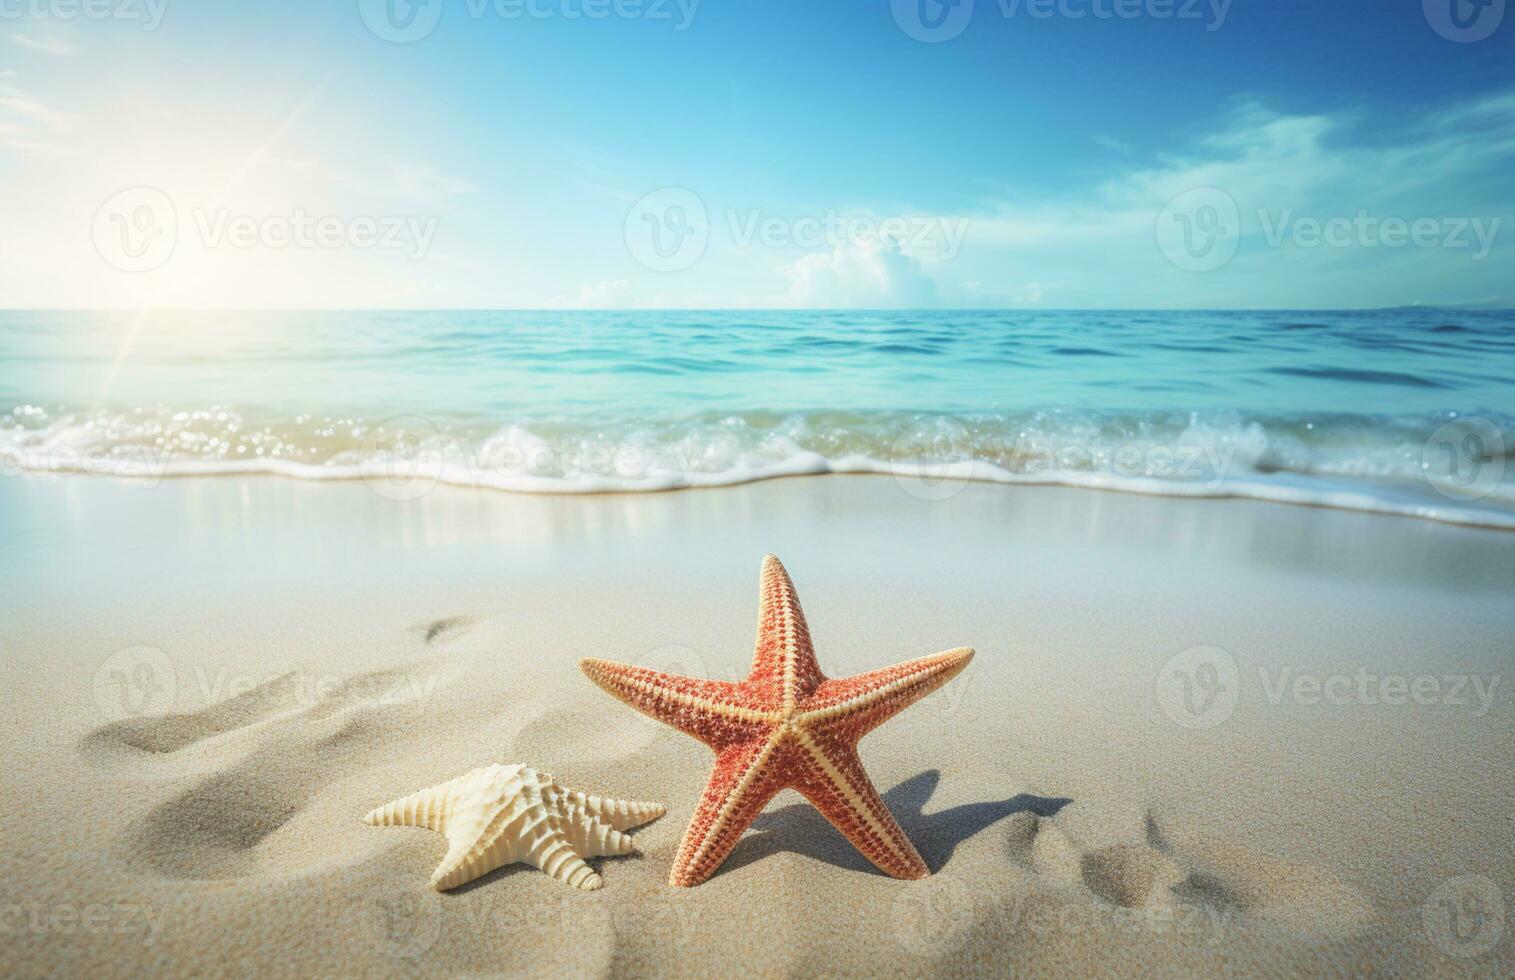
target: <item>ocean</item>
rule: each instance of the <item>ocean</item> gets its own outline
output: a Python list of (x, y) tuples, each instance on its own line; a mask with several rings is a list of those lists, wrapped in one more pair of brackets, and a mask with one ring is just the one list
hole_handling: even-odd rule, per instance
[(574, 493), (714, 487), (785, 475), (872, 472), (893, 474), (907, 492), (942, 500), (968, 481), (1062, 485), (1195, 497), (1235, 496), (1357, 509), (1515, 530), (1515, 344), (1515, 312), (1415, 309), (1377, 311), (1253, 312), (1053, 311), (1040, 312), (594, 311), (0, 313), (0, 476), (40, 471), (151, 482), (170, 476), (261, 473), (300, 479), (367, 479), (383, 492), (405, 498), (440, 482), (522, 492)]

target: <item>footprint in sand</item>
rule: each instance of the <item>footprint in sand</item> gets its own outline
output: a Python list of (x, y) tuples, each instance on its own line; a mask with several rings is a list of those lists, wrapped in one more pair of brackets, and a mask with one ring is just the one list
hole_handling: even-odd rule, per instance
[(99, 727), (86, 736), (82, 747), (87, 757), (102, 761), (120, 757), (123, 749), (161, 755), (173, 754), (206, 740), (248, 729), (266, 722), (300, 716), (318, 721), (351, 707), (368, 704), (402, 704), (420, 701), (432, 692), (445, 665), (441, 660), (395, 668), (378, 670), (340, 679), (294, 670), (197, 711), (122, 720)]
[(119, 850), (125, 862), (172, 878), (219, 879), (242, 877), (260, 869), (257, 847), (299, 813), (328, 782), (331, 774), (360, 761), (368, 749), (362, 744), (371, 733), (371, 720), (354, 718), (334, 730), (315, 737), (294, 736), (278, 738), (226, 770), (204, 780), (149, 811), (126, 835)]
[(410, 632), (420, 635), (425, 644), (430, 645), (448, 642), (462, 635), (472, 628), (478, 621), (473, 617), (460, 615), (433, 620), (410, 627)]
[(231, 746), (253, 746), (250, 752), (153, 808), (127, 830), (117, 849), (126, 864), (172, 878), (223, 879), (245, 876), (263, 869), (260, 845), (304, 809), (335, 777), (363, 766), (384, 743), (398, 743), (412, 736), (421, 705), (452, 672), (447, 662), (434, 659), (402, 667), (366, 672), (339, 681), (319, 683), (299, 672), (283, 675), (240, 695), (199, 711), (109, 724), (88, 735), (82, 748), (88, 756), (111, 759), (165, 757), (202, 743), (210, 753), (224, 758)]
[(1360, 933), (1375, 916), (1371, 906), (1359, 891), (1322, 869), (1286, 861), (1231, 845), (1174, 845), (1161, 830), (1155, 816), (1147, 814), (1143, 839), (1085, 851), (1053, 818), (1027, 813), (1017, 815), (1008, 832), (1009, 851), (1016, 862), (1049, 884), (1082, 889), (1107, 903), (1129, 909), (1199, 908), (1207, 912), (1207, 923), (1250, 923), (1287, 929), (1323, 940), (1340, 939)]
[(84, 747), (86, 754), (95, 757), (114, 749), (127, 748), (155, 754), (174, 753), (203, 740), (253, 725), (267, 718), (287, 713), (299, 707), (300, 679), (298, 672), (289, 672), (200, 711), (152, 717), (132, 718), (105, 725), (86, 736)]
[[(343, 679), (321, 678), (302, 671), (291, 671), (195, 712), (120, 720), (97, 729), (85, 738), (84, 753), (98, 760), (118, 755), (121, 748), (162, 755), (176, 752), (202, 741), (302, 711), (315, 718), (327, 717), (356, 704), (392, 701), (417, 701), (429, 693), (429, 685), (436, 680), (436, 668), (417, 665), (370, 672)], [(428, 645), (444, 643), (463, 635), (478, 622), (474, 617), (459, 615), (432, 620), (408, 628)]]
[(1152, 849), (1177, 856), (1187, 874), (1175, 890), (1180, 897), (1224, 910), (1230, 910), (1263, 923), (1311, 935), (1321, 940), (1342, 938), (1362, 932), (1376, 916), (1366, 897), (1358, 890), (1322, 868), (1286, 861), (1266, 854), (1223, 843), (1196, 842), (1175, 847), (1162, 832), (1156, 819), (1149, 814), (1146, 820), (1146, 836)]

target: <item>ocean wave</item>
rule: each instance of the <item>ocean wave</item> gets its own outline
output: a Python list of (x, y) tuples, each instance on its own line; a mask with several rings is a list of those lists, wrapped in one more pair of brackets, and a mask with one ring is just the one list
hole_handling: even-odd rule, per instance
[(646, 492), (727, 486), (781, 477), (829, 474), (892, 475), (906, 491), (924, 499), (946, 499), (970, 482), (1076, 487), (1190, 498), (1242, 498), (1416, 517), (1452, 523), (1515, 530), (1515, 467), (1508, 465), (1507, 448), (1515, 445), (1515, 421), (1506, 416), (1445, 413), (1426, 416), (1259, 416), (1240, 413), (1153, 412), (1127, 415), (1066, 410), (1010, 413), (936, 414), (832, 412), (715, 414), (608, 424), (558, 416), (499, 422), (477, 418), (319, 416), (265, 417), (224, 406), (186, 410), (144, 405), (123, 411), (72, 412), (23, 404), (0, 417), (0, 475), (39, 472), (108, 476), (140, 482), (190, 476), (262, 474), (303, 480), (362, 480), (386, 497), (413, 498), (440, 484), (530, 493)]

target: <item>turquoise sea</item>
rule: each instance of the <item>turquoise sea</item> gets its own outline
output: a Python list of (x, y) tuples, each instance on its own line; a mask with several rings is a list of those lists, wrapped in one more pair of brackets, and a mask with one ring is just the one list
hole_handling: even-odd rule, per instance
[(1515, 442), (1515, 312), (1415, 309), (1344, 312), (691, 312), (0, 312), (0, 473), (75, 473), (142, 480), (210, 473), (269, 473), (304, 479), (355, 478), (444, 482), (529, 492), (604, 492), (716, 486), (782, 475), (835, 472), (893, 472), (912, 493), (943, 497), (964, 480), (1059, 484), (1188, 496), (1250, 496), (1515, 528), (1515, 471), (1505, 454)]

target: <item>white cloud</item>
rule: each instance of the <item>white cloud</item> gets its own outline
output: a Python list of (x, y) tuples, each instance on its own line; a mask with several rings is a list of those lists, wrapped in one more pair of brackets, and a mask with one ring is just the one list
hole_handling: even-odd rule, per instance
[(998, 203), (971, 217), (969, 237), (973, 245), (1024, 248), (1091, 243), (1106, 244), (1126, 240), (1151, 238), (1154, 217), (1177, 195), (1198, 187), (1221, 187), (1238, 199), (1297, 199), (1300, 191), (1346, 173), (1350, 164), (1322, 151), (1321, 143), (1332, 124), (1324, 117), (1272, 117), (1253, 107), (1246, 107), (1221, 131), (1205, 139), (1200, 145), (1211, 152), (1205, 155), (1168, 155), (1159, 166), (1146, 168), (1104, 181), (1082, 192), (1031, 207)]
[(1022, 284), (1015, 294), (1016, 305), (1031, 306), (1040, 306), (1047, 292), (1057, 290), (1064, 285), (1060, 282), (1047, 282), (1033, 281)]
[[(1432, 288), (1431, 302), (1455, 302), (1464, 291), (1494, 289), (1509, 272), (1508, 252), (1495, 251), (1485, 262), (1469, 261), (1474, 250), (1268, 247), (1261, 213), (1275, 221), (1282, 212), (1324, 220), (1365, 211), (1382, 219), (1480, 217), (1486, 222), (1515, 212), (1515, 204), (1500, 173), (1515, 152), (1515, 93), (1502, 93), (1443, 109), (1417, 127), (1362, 138), (1355, 118), (1345, 115), (1282, 115), (1252, 103), (1239, 106), (1218, 129), (1186, 151), (1161, 155), (1157, 164), (1128, 171), (1078, 191), (1033, 203), (993, 202), (969, 217), (968, 247), (953, 267), (958, 284), (942, 298), (950, 305), (1038, 305), (1055, 287), (1058, 305), (1156, 307), (1209, 306), (1365, 306), (1406, 304)], [(1241, 251), (1224, 269), (1199, 275), (1171, 266), (1155, 245), (1156, 219), (1171, 200), (1196, 188), (1219, 188), (1235, 199), (1242, 221)], [(965, 280), (995, 285), (967, 289)]]
[(38, 37), (18, 32), (11, 34), (12, 42), (23, 48), (40, 53), (58, 57), (67, 56), (77, 53), (78, 49), (65, 39), (55, 34), (50, 34)]
[(36, 140), (6, 138), (0, 140), (0, 146), (33, 158), (48, 160), (57, 160), (68, 156), (69, 152), (66, 148), (59, 145)]
[(26, 126), (0, 121), (0, 148), (9, 149), (28, 156), (43, 159), (58, 159), (67, 155), (66, 149), (46, 141), (37, 139), (33, 130)]
[(577, 296), (555, 296), (549, 304), (555, 308), (586, 309), (600, 309), (623, 308), (628, 306), (626, 300), (631, 287), (630, 281), (625, 279), (615, 279), (581, 284)]
[(388, 196), (437, 208), (443, 207), (453, 197), (475, 192), (478, 187), (469, 181), (443, 174), (428, 166), (404, 164), (396, 164), (388, 175), (377, 182), (373, 189)]
[(67, 128), (69, 118), (66, 114), (50, 108), (37, 101), (18, 89), (8, 86), (0, 86), (0, 109), (39, 123), (53, 130), (61, 130)]
[(38, 159), (58, 159), (69, 154), (67, 149), (47, 138), (47, 134), (68, 129), (69, 117), (38, 102), (14, 87), (0, 85), (0, 148)]
[(830, 252), (807, 255), (780, 270), (790, 281), (787, 304), (801, 308), (920, 308), (936, 306), (939, 301), (937, 285), (918, 259), (902, 252), (897, 246), (875, 243), (867, 246), (839, 246)]

